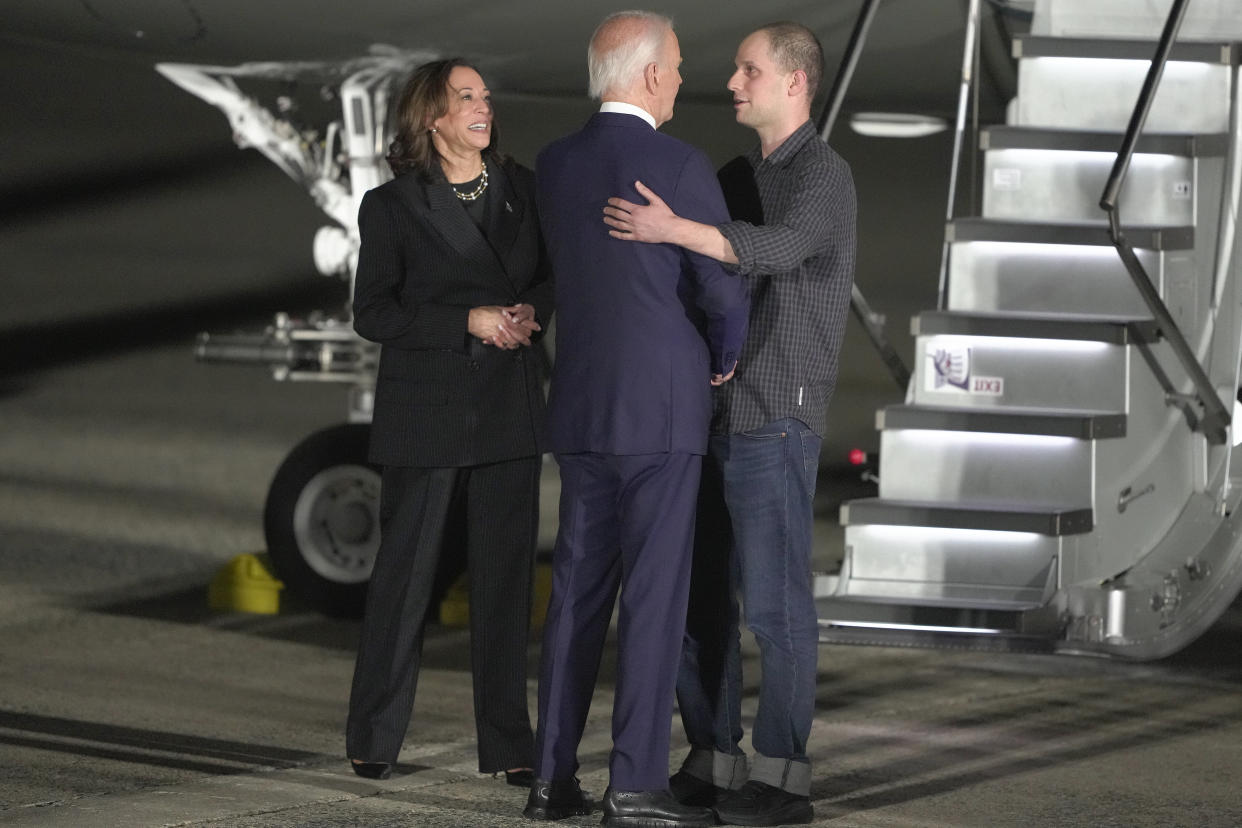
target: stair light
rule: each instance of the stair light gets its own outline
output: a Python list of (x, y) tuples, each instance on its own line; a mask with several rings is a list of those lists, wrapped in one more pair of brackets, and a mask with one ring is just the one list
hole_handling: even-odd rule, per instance
[[(1150, 66), (1150, 59), (1126, 59), (1042, 56), (1023, 58), (1018, 85), (1019, 121), (1030, 126), (1050, 125), (1049, 121), (1071, 120), (1075, 129), (1123, 131)], [(1221, 64), (1190, 61), (1169, 61), (1164, 68), (1159, 91), (1153, 103), (1153, 116), (1148, 122), (1148, 129), (1180, 133), (1222, 132), (1228, 129), (1228, 109), (1206, 105), (1211, 101), (1225, 101), (1233, 96), (1230, 80), (1236, 70)], [(1056, 90), (1058, 94), (1041, 98), (1036, 89)]]
[(955, 633), (986, 635), (996, 635), (1004, 633), (1004, 630), (989, 628), (924, 625), (881, 622), (849, 621), (843, 621), (827, 619), (821, 621), (821, 626), (826, 626), (904, 631)]
[[(1033, 350), (1063, 352), (1101, 352), (1113, 346), (1106, 342), (1086, 340), (1049, 339), (1043, 338), (1011, 337), (998, 334), (990, 338), (997, 341), (985, 343), (989, 354), (996, 354), (1008, 351), (1028, 351)], [(980, 339), (985, 338), (985, 334), (937, 334), (928, 336), (928, 349), (937, 348), (981, 346)]]
[[(1044, 149), (1019, 148), (990, 149), (989, 163), (995, 168), (1004, 169), (1017, 167), (1026, 170), (1038, 169), (1055, 171), (1064, 170), (1068, 166), (1075, 167), (1074, 176), (1080, 177), (1093, 168), (1100, 175), (1107, 176), (1116, 157), (1116, 151), (1078, 150), (1060, 149), (1051, 151)], [(1140, 152), (1132, 156), (1131, 164), (1133, 168), (1145, 170), (1157, 175), (1179, 167), (1189, 168), (1190, 164), (1186, 157), (1167, 153)]]
[[(1120, 88), (1130, 84), (1134, 85), (1136, 93), (1150, 67), (1150, 59), (1125, 59), (1042, 56), (1028, 60), (1042, 72), (1052, 69), (1061, 73), (1072, 84), (1077, 81), (1080, 86), (1083, 78), (1089, 78), (1092, 83), (1102, 88)], [(1189, 61), (1168, 61), (1164, 67), (1162, 85), (1185, 84), (1192, 86), (1202, 86), (1213, 73), (1219, 73), (1219, 67), (1212, 64)]]
[[(1118, 255), (1114, 247), (1102, 244), (1097, 245), (1075, 244), (1049, 244), (1026, 242), (968, 240), (957, 243), (969, 246), (974, 256), (994, 258), (1024, 258), (1058, 260), (1069, 257), (1085, 259), (1105, 259), (1111, 261), (1118, 261)], [(1101, 239), (1106, 241), (1106, 236), (1101, 232)]]
[(955, 544), (973, 544), (991, 547), (1003, 544), (1018, 546), (1041, 543), (1047, 540), (1046, 536), (1033, 532), (984, 529), (950, 528), (877, 524), (865, 524), (847, 527), (850, 532), (865, 532), (872, 542), (879, 544), (885, 543), (900, 544), (909, 542)]
[(853, 115), (850, 120), (850, 126), (858, 134), (870, 137), (905, 138), (916, 138), (934, 135), (947, 129), (947, 123), (944, 119), (932, 116), (898, 113), (861, 112)]
[(917, 446), (930, 447), (993, 446), (997, 448), (1008, 447), (1019, 449), (1026, 448), (1044, 452), (1059, 448), (1077, 448), (1083, 444), (1082, 440), (1069, 436), (973, 431), (943, 431), (931, 429), (893, 429), (887, 436), (895, 440), (901, 435), (909, 442)]

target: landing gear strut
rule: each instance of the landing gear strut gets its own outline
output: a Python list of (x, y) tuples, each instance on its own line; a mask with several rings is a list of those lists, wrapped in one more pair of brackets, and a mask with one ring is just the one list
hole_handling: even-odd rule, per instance
[[(353, 332), (348, 305), (335, 315), (317, 312), (301, 319), (279, 312), (268, 329), (257, 333), (200, 334), (195, 352), (201, 361), (266, 365), (277, 381), (330, 383), (349, 385), (348, 423), (317, 431), (298, 444), (280, 466), (270, 486), (264, 513), (265, 535), (272, 564), (292, 597), (330, 615), (360, 616), (379, 543), (380, 473), (366, 458), (378, 348)], [(349, 281), (351, 294), (359, 244), (357, 213), (362, 194), (391, 177), (384, 162), (390, 92), (412, 68), (432, 56), (378, 48), (370, 56), (338, 63), (255, 63), (232, 67), (160, 64), (156, 68), (176, 84), (225, 112), (239, 146), (256, 149), (306, 189), (333, 224), (321, 228), (314, 241), (314, 258), (320, 273)], [(322, 103), (339, 102), (339, 111), (325, 126), (312, 122), (322, 110)], [(294, 93), (299, 86), (319, 100), (304, 111)], [(276, 98), (266, 106), (257, 96), (264, 91)]]

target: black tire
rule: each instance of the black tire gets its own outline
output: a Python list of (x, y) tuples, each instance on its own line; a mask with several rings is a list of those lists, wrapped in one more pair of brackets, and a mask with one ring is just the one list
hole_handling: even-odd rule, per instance
[(378, 468), (367, 461), (368, 424), (342, 424), (315, 432), (298, 444), (280, 465), (270, 486), (264, 510), (264, 532), (273, 567), (292, 597), (326, 614), (339, 617), (359, 617), (363, 611), (367, 587), (380, 538), (379, 503), (381, 478)]

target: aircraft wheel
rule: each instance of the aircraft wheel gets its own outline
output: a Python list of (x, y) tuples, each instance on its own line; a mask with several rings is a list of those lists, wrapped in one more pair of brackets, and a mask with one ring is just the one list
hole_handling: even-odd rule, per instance
[(379, 504), (381, 479), (378, 468), (366, 461), (369, 428), (366, 424), (343, 424), (316, 431), (296, 446), (279, 467), (268, 491), (264, 514), (264, 531), (273, 568), (291, 594), (320, 611), (333, 616), (356, 617), (362, 614), (367, 587), (380, 540)]

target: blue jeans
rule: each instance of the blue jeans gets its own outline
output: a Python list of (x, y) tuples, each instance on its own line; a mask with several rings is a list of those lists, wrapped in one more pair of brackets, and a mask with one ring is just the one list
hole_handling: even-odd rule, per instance
[(677, 698), (692, 751), (682, 770), (721, 787), (736, 788), (746, 781), (746, 760), (739, 746), (742, 736), (740, 704), (742, 686), (738, 594), (745, 609), (745, 622), (760, 647), (761, 678), (758, 709), (751, 736), (755, 754), (748, 776), (800, 795), (809, 793), (810, 769), (806, 746), (814, 714), (818, 629), (811, 574), (813, 500), (821, 439), (798, 419), (782, 419), (748, 432), (712, 438), (701, 485), (689, 609)]

